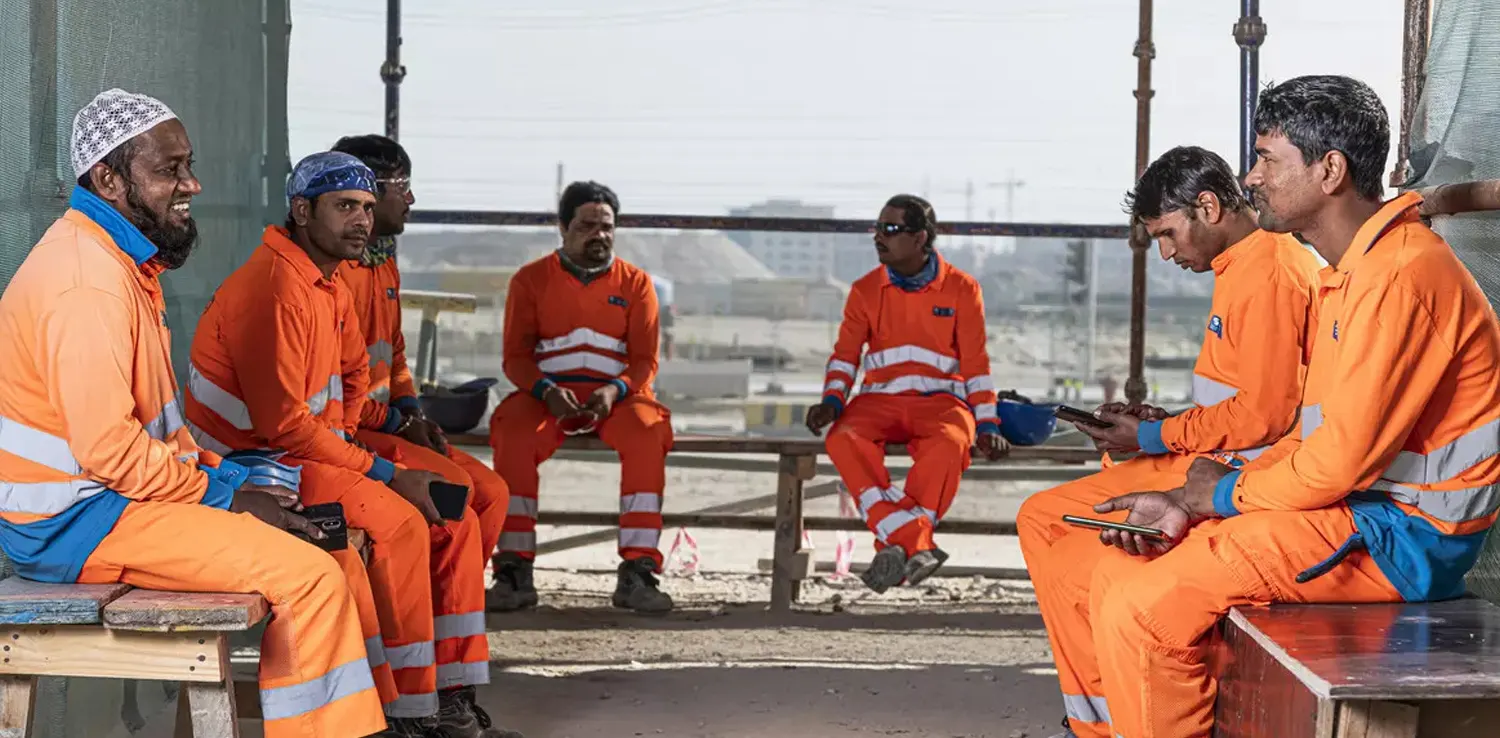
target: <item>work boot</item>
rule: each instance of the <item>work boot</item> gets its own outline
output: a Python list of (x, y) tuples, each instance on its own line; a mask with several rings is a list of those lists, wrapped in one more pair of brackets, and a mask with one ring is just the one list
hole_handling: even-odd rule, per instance
[(373, 738), (431, 738), (438, 723), (436, 717), (410, 718), (395, 718), (387, 716), (386, 721), (388, 725), (387, 730), (370, 737)]
[(670, 596), (658, 589), (659, 582), (655, 574), (655, 564), (651, 559), (643, 557), (622, 562), (618, 569), (617, 587), (612, 598), (613, 605), (618, 608), (629, 609), (639, 613), (665, 613), (673, 609), (673, 602)]
[(486, 592), (486, 607), (488, 611), (508, 612), (537, 606), (539, 598), (533, 582), (533, 561), (521, 557), (513, 553), (502, 553), (495, 557), (493, 564), (493, 584)]
[(439, 702), (438, 725), (430, 734), (431, 738), (525, 738), (521, 733), (493, 727), (489, 716), (477, 706), (475, 688), (470, 686), (439, 691)]
[(918, 552), (910, 557), (905, 563), (905, 579), (907, 585), (917, 585), (935, 573), (950, 556), (940, 549), (935, 548), (931, 550)]
[(888, 589), (901, 583), (906, 575), (907, 557), (903, 548), (898, 545), (890, 545), (877, 552), (861, 578), (868, 587), (877, 593), (883, 593)]

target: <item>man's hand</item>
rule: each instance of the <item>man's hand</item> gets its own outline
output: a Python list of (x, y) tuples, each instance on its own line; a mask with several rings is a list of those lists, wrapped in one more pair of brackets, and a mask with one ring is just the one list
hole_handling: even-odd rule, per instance
[(831, 424), (837, 419), (838, 411), (836, 405), (826, 401), (811, 407), (806, 411), (805, 420), (806, 427), (816, 436), (821, 437), (823, 429)]
[(320, 529), (301, 516), (285, 508), (279, 499), (256, 485), (242, 485), (235, 493), (230, 509), (233, 513), (247, 513), (267, 524), (282, 530), (303, 532), (315, 540), (326, 539), (326, 534)]
[(618, 387), (612, 383), (601, 386), (592, 392), (582, 407), (582, 412), (592, 415), (596, 424), (604, 421), (610, 414), (615, 403), (618, 399), (620, 392)]
[(1128, 494), (1108, 500), (1092, 507), (1097, 514), (1123, 510), (1130, 510), (1124, 523), (1161, 530), (1167, 537), (1168, 541), (1158, 541), (1133, 533), (1114, 530), (1101, 530), (1100, 535), (1101, 543), (1118, 547), (1130, 554), (1138, 556), (1158, 555), (1169, 550), (1186, 535), (1187, 531), (1196, 520), (1192, 513), (1181, 500), (1180, 489), (1170, 493), (1158, 492), (1144, 492)]
[(268, 495), (275, 499), (282, 508), (296, 512), (300, 512), (303, 508), (299, 493), (281, 485), (262, 485), (249, 482), (244, 482), (236, 491), (236, 495), (246, 491), (257, 492)]
[(1101, 408), (1096, 414), (1101, 420), (1114, 424), (1107, 428), (1097, 428), (1084, 424), (1075, 424), (1079, 430), (1093, 439), (1097, 449), (1106, 452), (1131, 452), (1139, 450), (1137, 434), (1141, 419), (1133, 415), (1121, 412), (1111, 412)]
[(1188, 471), (1182, 497), (1185, 505), (1197, 515), (1206, 516), (1215, 515), (1214, 500), (1217, 485), (1221, 479), (1236, 470), (1232, 467), (1201, 456), (1193, 461)]
[(374, 453), (367, 445), (358, 439), (352, 432), (348, 437), (348, 442), (358, 448), (369, 453)]
[(1144, 404), (1131, 405), (1123, 403), (1109, 403), (1098, 407), (1097, 412), (1104, 413), (1125, 414), (1133, 416), (1144, 421), (1161, 421), (1171, 416), (1164, 408)]
[(1010, 444), (999, 433), (983, 433), (978, 435), (976, 445), (989, 461), (997, 461), (1005, 457), (1010, 452)]
[(446, 453), (446, 443), (438, 426), (430, 421), (417, 417), (411, 417), (410, 421), (405, 421), (404, 425), (396, 435), (410, 442), (423, 447), (432, 449), (441, 453)]
[(543, 396), (543, 400), (549, 412), (558, 419), (564, 419), (575, 415), (581, 411), (580, 404), (572, 391), (557, 385), (553, 385), (548, 388)]
[(437, 475), (430, 472), (407, 469), (397, 469), (389, 485), (392, 489), (417, 508), (430, 525), (443, 525), (444, 521), (436, 509), (428, 489), (430, 482), (442, 479)]

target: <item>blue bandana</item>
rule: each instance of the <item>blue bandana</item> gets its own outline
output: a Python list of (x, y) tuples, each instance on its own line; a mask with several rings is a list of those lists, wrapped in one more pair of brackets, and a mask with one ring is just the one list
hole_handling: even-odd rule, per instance
[(287, 183), (287, 201), (297, 197), (311, 199), (328, 192), (356, 190), (377, 194), (375, 176), (371, 169), (354, 156), (339, 152), (319, 152), (306, 157), (298, 163)]
[(887, 272), (891, 283), (906, 291), (912, 292), (920, 290), (933, 281), (937, 275), (940, 259), (935, 251), (930, 253), (929, 257), (922, 270), (915, 275), (909, 277), (898, 274), (894, 269), (887, 267)]

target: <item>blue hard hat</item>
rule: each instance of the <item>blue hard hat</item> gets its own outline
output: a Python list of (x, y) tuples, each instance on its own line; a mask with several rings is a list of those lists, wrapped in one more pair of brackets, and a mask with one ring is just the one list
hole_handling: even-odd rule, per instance
[(1010, 443), (1019, 446), (1032, 446), (1039, 445), (1049, 439), (1056, 427), (1057, 419), (1054, 414), (1058, 405), (1054, 403), (1044, 403), (1030, 404), (1008, 400), (1001, 400), (997, 404), (1001, 435)]

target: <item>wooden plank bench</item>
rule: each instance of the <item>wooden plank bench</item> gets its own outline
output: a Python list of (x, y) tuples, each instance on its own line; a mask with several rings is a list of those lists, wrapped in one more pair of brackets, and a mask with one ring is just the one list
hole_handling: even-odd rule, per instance
[(1221, 675), (1216, 712), (1216, 735), (1222, 738), (1273, 736), (1280, 738), (1452, 738), (1500, 734), (1500, 719), (1500, 608), (1476, 597), (1434, 603), (1343, 605), (1289, 605), (1233, 609), (1223, 625), (1229, 663)]
[[(47, 584), (11, 577), (0, 581), (0, 738), (27, 738), (31, 736), (37, 677), (49, 676), (180, 682), (176, 738), (239, 738), (238, 718), (260, 718), (258, 686), (254, 681), (237, 681), (229, 663), (229, 636), (258, 626), (271, 612), (268, 604), (259, 594), (165, 592), (137, 589), (125, 584)], [(350, 545), (366, 554), (368, 540), (363, 530), (350, 529)]]
[[(817, 457), (826, 454), (822, 438), (758, 438), (695, 436), (678, 436), (672, 448), (673, 453), (770, 454), (778, 456), (772, 575), (770, 606), (772, 611), (787, 612), (799, 596), (801, 581), (812, 575), (812, 553), (802, 548), (804, 529), (839, 530), (850, 526), (850, 522), (839, 518), (804, 518), (804, 482), (815, 478)], [(1091, 448), (1015, 447), (1000, 464), (1016, 462), (1071, 464), (1098, 462), (1100, 454)], [(542, 512), (538, 516), (538, 524), (614, 525), (618, 514), (587, 512)], [(665, 526), (693, 524), (715, 527), (753, 528), (752, 519), (743, 516), (667, 515), (663, 515)], [(1015, 533), (1014, 523), (984, 523), (969, 521), (943, 521), (945, 531), (1009, 535)], [(606, 451), (610, 448), (595, 436), (566, 438), (561, 448), (576, 450)], [(487, 434), (455, 434), (448, 438), (454, 445), (488, 447)], [(888, 456), (907, 456), (905, 445), (892, 444), (886, 447)], [(979, 464), (992, 463), (979, 457)]]

